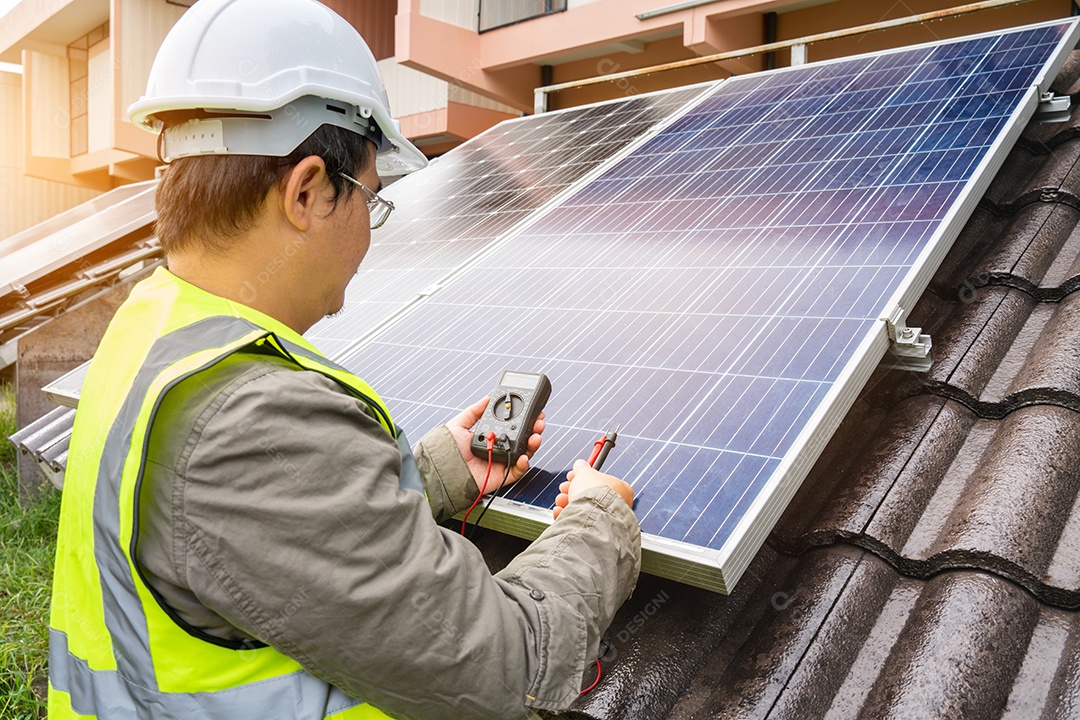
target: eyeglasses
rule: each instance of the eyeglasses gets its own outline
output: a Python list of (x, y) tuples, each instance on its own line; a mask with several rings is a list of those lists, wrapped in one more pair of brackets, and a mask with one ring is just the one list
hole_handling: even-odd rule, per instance
[(340, 173), (342, 177), (357, 186), (365, 193), (368, 198), (366, 202), (369, 212), (371, 229), (376, 229), (384, 225), (391, 213), (395, 207), (393, 203), (382, 198), (376, 193), (357, 180), (346, 174)]

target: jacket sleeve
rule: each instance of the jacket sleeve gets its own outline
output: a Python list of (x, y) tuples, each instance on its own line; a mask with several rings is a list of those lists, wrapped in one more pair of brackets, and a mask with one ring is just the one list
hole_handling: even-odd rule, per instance
[(433, 522), (431, 506), (419, 492), (399, 489), (400, 455), (396, 445), (360, 403), (317, 372), (279, 371), (235, 383), (224, 390), (228, 397), (198, 426), (200, 434), (182, 470), (186, 579), (198, 600), (238, 628), (299, 661), (310, 672), (398, 718), (522, 718), (531, 708), (561, 710), (576, 698), (583, 673), (596, 654), (599, 637), (635, 583), (640, 564), (640, 537), (634, 515), (612, 491), (595, 489), (576, 500), (530, 548), (495, 577), (491, 575), (479, 551), (467, 540)]
[(446, 424), (429, 431), (415, 446), (414, 454), (435, 522), (442, 522), (468, 509), (479, 494), (479, 490), (451, 433)]

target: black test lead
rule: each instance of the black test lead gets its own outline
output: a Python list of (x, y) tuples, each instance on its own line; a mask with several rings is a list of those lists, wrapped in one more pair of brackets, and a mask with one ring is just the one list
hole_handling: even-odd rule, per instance
[(599, 440), (594, 443), (593, 451), (588, 461), (590, 466), (597, 470), (600, 470), (609, 452), (615, 445), (619, 429), (621, 428), (621, 423), (613, 430), (603, 435)]

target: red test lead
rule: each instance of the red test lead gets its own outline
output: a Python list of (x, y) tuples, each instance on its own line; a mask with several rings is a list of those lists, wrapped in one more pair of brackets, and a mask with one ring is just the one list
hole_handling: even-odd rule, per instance
[(469, 515), (479, 502), (486, 491), (493, 463), (493, 454), (496, 438), (494, 431), (489, 431), (485, 437), (485, 443), (488, 455), (486, 474), (479, 494), (462, 518), (461, 534), (464, 538), (467, 519)]
[[(605, 434), (598, 440), (594, 443), (593, 450), (588, 461), (589, 465), (595, 469), (600, 470), (609, 452), (615, 445), (621, 423), (615, 429)], [(595, 660), (597, 670), (596, 677), (593, 683), (588, 687), (578, 694), (583, 695), (590, 692), (599, 684), (602, 673), (602, 667), (599, 659)]]

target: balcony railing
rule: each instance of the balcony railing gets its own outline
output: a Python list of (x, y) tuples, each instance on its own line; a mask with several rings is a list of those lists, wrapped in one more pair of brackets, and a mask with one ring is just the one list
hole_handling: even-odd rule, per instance
[(479, 9), (479, 25), (477, 30), (481, 33), (539, 17), (567, 10), (567, 0), (480, 0)]

